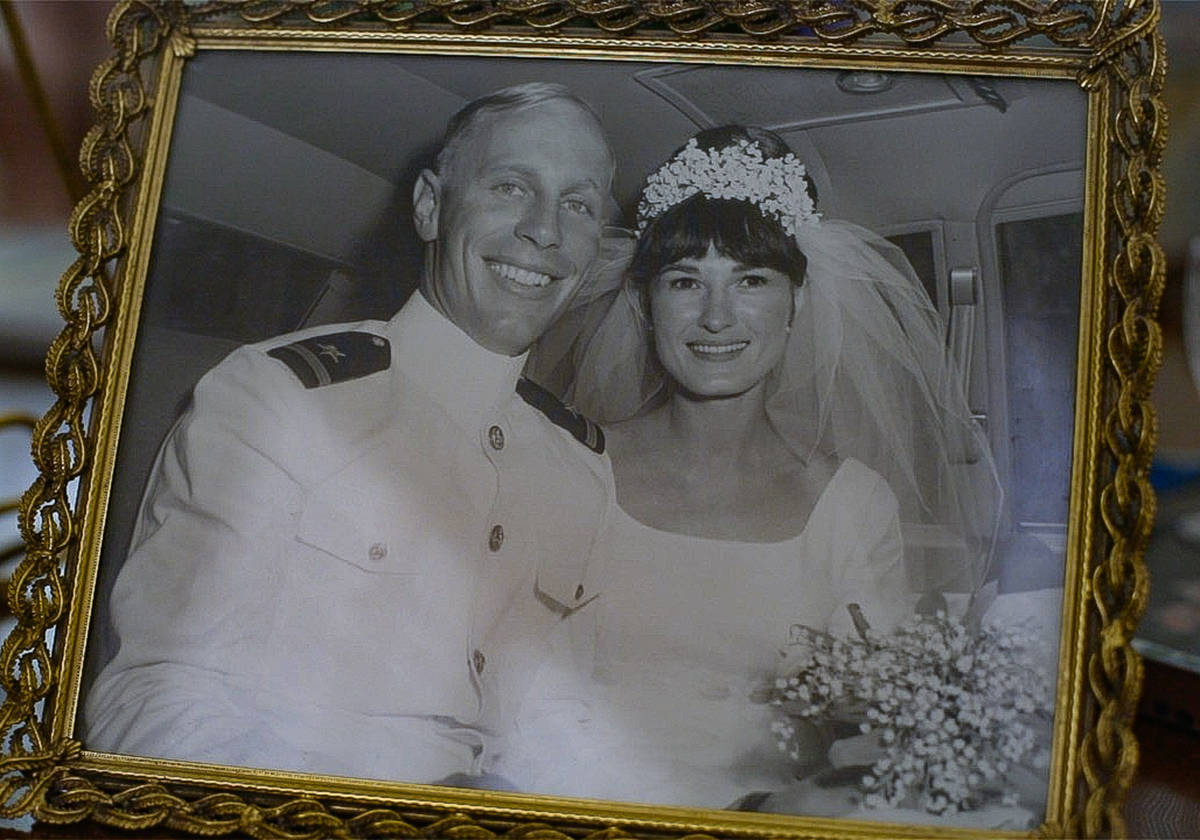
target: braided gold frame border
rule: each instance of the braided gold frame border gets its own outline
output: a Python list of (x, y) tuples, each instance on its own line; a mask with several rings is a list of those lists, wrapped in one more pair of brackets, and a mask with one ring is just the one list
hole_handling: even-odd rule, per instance
[[(0, 709), (0, 817), (27, 814), (54, 824), (91, 820), (122, 828), (166, 827), (209, 836), (242, 833), (256, 838), (401, 837), (624, 838), (647, 821), (597, 828), (599, 820), (532, 823), (498, 809), (376, 807), (191, 786), (185, 789), (142, 779), (134, 784), (90, 769), (78, 742), (59, 734), (46, 711), (64, 679), (63, 653), (74, 619), (72, 549), (78, 546), (86, 500), (87, 475), (97, 464), (94, 403), (106, 385), (98, 341), (113, 324), (117, 277), (131, 250), (130, 235), (152, 112), (167, 50), (180, 59), (192, 53), (192, 31), (206, 22), (239, 19), (242, 26), (293, 27), (314, 32), (354, 22), (386, 32), (431, 26), (484, 32), (510, 25), (523, 33), (581, 27), (604, 35), (609, 46), (639, 35), (696, 39), (719, 34), (766, 46), (791, 33), (828, 48), (963, 51), (1012, 63), (1006, 49), (1039, 37), (1079, 59), (1079, 83), (1103, 101), (1088, 129), (1110, 140), (1092, 159), (1102, 187), (1089, 217), (1099, 221), (1091, 257), (1104, 282), (1091, 311), (1105, 346), (1081, 355), (1079, 375), (1092, 378), (1101, 397), (1087, 422), (1100, 430), (1100, 445), (1075, 476), (1089, 491), (1079, 503), (1088, 535), (1078, 616), (1086, 656), (1078, 698), (1086, 712), (1070, 733), (1056, 770), (1067, 775), (1060, 820), (1041, 826), (1041, 836), (1120, 836), (1125, 832), (1121, 811), (1138, 759), (1131, 726), (1140, 690), (1142, 665), (1129, 643), (1148, 596), (1143, 559), (1156, 505), (1147, 476), (1157, 428), (1149, 395), (1161, 356), (1161, 336), (1154, 318), (1164, 281), (1164, 257), (1154, 238), (1163, 210), (1162, 156), (1166, 124), (1162, 103), (1164, 58), (1155, 0), (842, 0), (257, 0), (193, 3), (122, 0), (109, 18), (108, 34), (117, 54), (94, 73), (89, 94), (100, 119), (84, 141), (80, 164), (92, 189), (71, 215), (70, 233), (80, 255), (61, 280), (56, 299), (66, 325), (47, 353), (46, 374), (57, 400), (35, 428), (33, 453), (41, 475), (21, 500), (19, 524), (28, 552), (9, 585), (9, 604), (19, 624), (0, 649), (0, 684), (7, 695)], [(654, 832), (682, 836), (685, 830), (675, 823)], [(830, 832), (849, 837), (852, 829), (829, 825)]]

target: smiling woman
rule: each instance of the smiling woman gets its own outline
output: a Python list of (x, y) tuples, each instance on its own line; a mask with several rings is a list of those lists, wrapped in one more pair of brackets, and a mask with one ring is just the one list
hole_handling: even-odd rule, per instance
[[(781, 754), (771, 736), (769, 690), (795, 663), (783, 656), (800, 626), (835, 639), (868, 631), (886, 636), (911, 611), (921, 595), (982, 586), (1001, 503), (989, 454), (942, 348), (943, 327), (922, 285), (902, 257), (889, 264), (867, 232), (819, 218), (805, 168), (778, 135), (762, 129), (731, 126), (701, 131), (649, 178), (639, 206), (639, 235), (630, 260), (609, 265), (621, 290), (585, 345), (571, 399), (610, 421), (608, 440), (616, 487), (616, 505), (600, 551), (606, 590), (571, 661), (542, 670), (558, 681), (574, 670), (575, 693), (591, 700), (566, 731), (554, 731), (555, 715), (525, 714), (525, 739), (500, 766), (509, 778), (527, 789), (658, 802), (843, 815), (853, 810), (860, 777), (846, 777), (847, 796), (813, 788), (806, 777), (828, 768), (827, 757), (855, 751), (812, 724), (789, 723), (789, 754)], [(905, 543), (901, 529), (918, 521), (935, 524), (954, 537), (953, 548), (933, 556)], [(654, 371), (662, 388), (630, 416), (614, 416), (645, 380)], [(1044, 805), (1037, 797), (1013, 813), (979, 815), (980, 825), (1029, 821)], [(970, 446), (980, 469), (968, 473), (952, 462), (961, 447)], [(563, 752), (587, 757), (567, 768), (554, 758)], [(936, 480), (915, 484), (912, 478), (922, 469)]]
[(648, 290), (650, 320), (655, 326), (654, 346), (657, 357), (670, 372), (675, 385), (696, 396), (729, 397), (760, 387), (781, 359), (794, 312), (793, 282), (787, 274), (764, 265), (747, 265), (722, 254), (714, 242), (700, 258), (682, 258), (663, 267)]

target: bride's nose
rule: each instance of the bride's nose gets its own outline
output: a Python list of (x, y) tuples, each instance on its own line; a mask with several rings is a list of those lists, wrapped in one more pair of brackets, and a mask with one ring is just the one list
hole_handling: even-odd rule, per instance
[(718, 287), (709, 290), (705, 298), (701, 324), (709, 332), (718, 332), (731, 326), (733, 322), (732, 302), (726, 289)]

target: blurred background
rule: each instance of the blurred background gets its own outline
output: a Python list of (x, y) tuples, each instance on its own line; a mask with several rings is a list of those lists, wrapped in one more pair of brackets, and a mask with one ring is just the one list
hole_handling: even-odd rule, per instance
[[(1155, 394), (1160, 424), (1159, 448), (1153, 477), (1160, 494), (1160, 517), (1149, 559), (1157, 585), (1138, 642), (1149, 662), (1140, 734), (1144, 745), (1142, 778), (1129, 803), (1132, 836), (1200, 836), (1200, 789), (1189, 768), (1200, 765), (1200, 521), (1200, 270), (1200, 167), (1194, 163), (1200, 153), (1200, 0), (1167, 0), (1163, 4), (1163, 32), (1168, 44), (1167, 104), (1170, 115), (1170, 137), (1164, 169), (1168, 185), (1168, 212), (1160, 235), (1168, 260), (1168, 285), (1160, 311), (1166, 353)], [(69, 214), (84, 187), (78, 172), (78, 148), (93, 119), (87, 91), (93, 69), (110, 54), (104, 32), (109, 3), (86, 0), (0, 0), (3, 19), (0, 31), (0, 415), (37, 418), (53, 401), (41, 372), (45, 350), (63, 323), (54, 305), (54, 288), (76, 255), (66, 233)], [(20, 554), (13, 501), (34, 480), (27, 425), (0, 427), (0, 575), (7, 577)], [(205, 269), (205, 276), (221, 277), (221, 265), (204, 263), (240, 247), (228, 228), (207, 231), (223, 243), (178, 241)], [(202, 74), (191, 92), (203, 105), (202, 119), (216, 119), (238, 110), (237, 87), (205, 90)], [(203, 202), (218, 200), (206, 184), (190, 191), (185, 183), (175, 194), (192, 197), (192, 205), (167, 209), (160, 236), (170, 236), (172, 213), (204, 219)], [(357, 189), (380, 209), (392, 199), (379, 178), (362, 177)], [(264, 282), (294, 281), (298, 270), (283, 252), (264, 274)], [(395, 150), (362, 148), (356, 171), (371, 172), (371, 155), (390, 168)], [(928, 260), (942, 269), (953, 263), (954, 235), (945, 235)], [(461, 78), (456, 92), (467, 99), (484, 79)], [(681, 89), (683, 82), (659, 74), (660, 95)], [(868, 223), (875, 207), (865, 204), (846, 214)], [(311, 131), (338, 125), (328, 114), (317, 114)], [(915, 229), (888, 231), (920, 248)], [(231, 325), (228, 347), (259, 336), (242, 335)], [(343, 254), (347, 243), (329, 243), (324, 254)], [(337, 272), (337, 259), (322, 262), (321, 272)], [(404, 253), (381, 256), (385, 261), (410, 259)], [(986, 97), (979, 89), (953, 95)], [(617, 189), (628, 193), (639, 176)], [(362, 301), (342, 301), (351, 310)], [(35, 66), (36, 80), (23, 70)]]

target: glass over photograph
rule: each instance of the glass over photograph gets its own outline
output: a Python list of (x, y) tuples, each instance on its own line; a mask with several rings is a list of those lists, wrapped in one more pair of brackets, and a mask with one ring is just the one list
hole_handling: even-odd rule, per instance
[(1082, 274), (1087, 98), (1074, 81), (672, 63), (209, 50), (185, 67), (144, 288), (104, 526), (75, 735), (92, 751), (246, 767), (656, 805), (1007, 829), (1034, 828), (1045, 816), (1066, 555)]

